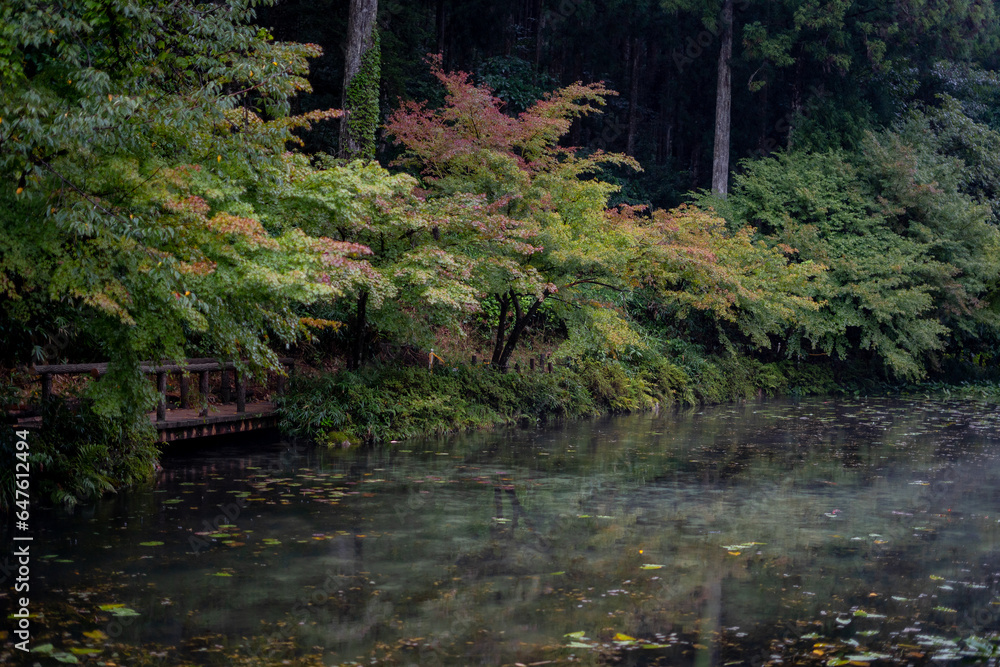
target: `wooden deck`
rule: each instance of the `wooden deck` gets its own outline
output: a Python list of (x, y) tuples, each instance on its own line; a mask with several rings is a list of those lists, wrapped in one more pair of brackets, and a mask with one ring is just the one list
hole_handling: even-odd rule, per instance
[[(156, 412), (149, 413), (150, 420), (157, 430), (157, 440), (162, 443), (275, 428), (279, 425), (273, 402), (266, 401), (246, 403), (244, 414), (238, 413), (236, 404), (213, 405), (210, 409), (207, 417), (201, 417), (199, 409), (167, 409), (165, 420), (158, 421)], [(17, 428), (37, 429), (41, 427), (41, 417), (37, 416), (20, 417), (15, 423)]]
[[(169, 442), (275, 428), (278, 423), (274, 404), (269, 401), (247, 401), (247, 384), (234, 362), (200, 358), (184, 360), (180, 363), (162, 363), (144, 362), (140, 367), (145, 374), (155, 376), (159, 399), (156, 411), (149, 414), (150, 420), (156, 428), (159, 442)], [(53, 377), (60, 375), (87, 375), (99, 377), (108, 371), (108, 363), (84, 363), (36, 366), (32, 369), (41, 381), (41, 401), (48, 401), (53, 392)], [(14, 423), (21, 428), (41, 428), (42, 420), (38, 406), (26, 406), (28, 410), (19, 417), (14, 414)], [(286, 375), (292, 373), (295, 359), (283, 358), (278, 360), (286, 371), (274, 375), (274, 392), (279, 394), (284, 391)], [(168, 375), (177, 377), (180, 396), (178, 403), (179, 407), (168, 409), (167, 383)], [(210, 373), (219, 373), (218, 389), (221, 397), (211, 396)], [(191, 400), (191, 377), (197, 377), (198, 400)], [(271, 387), (264, 387), (261, 396), (271, 396)]]
[(259, 430), (278, 427), (278, 420), (273, 402), (255, 402), (246, 404), (244, 414), (238, 414), (236, 404), (225, 404), (212, 407), (206, 417), (199, 416), (200, 411), (196, 409), (167, 409), (165, 421), (157, 421), (155, 412), (150, 414), (150, 418), (156, 428), (159, 442), (168, 442)]

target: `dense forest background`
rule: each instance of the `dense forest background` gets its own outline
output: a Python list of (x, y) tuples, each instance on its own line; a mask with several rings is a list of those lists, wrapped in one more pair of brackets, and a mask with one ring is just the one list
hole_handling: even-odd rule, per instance
[[(442, 53), (444, 69), (470, 72), (506, 103), (505, 111), (516, 115), (552, 89), (578, 82), (602, 81), (619, 95), (609, 99), (603, 115), (575, 123), (566, 141), (571, 146), (626, 153), (642, 163), (643, 173), (620, 172), (623, 190), (615, 200), (670, 208), (684, 201), (688, 192), (711, 187), (717, 83), (724, 3), (719, 0), (526, 0), (507, 2), (483, 0), (384, 0), (377, 5), (382, 59), (380, 97), (383, 119), (405, 99), (441, 101), (441, 92), (425, 64), (426, 54)], [(911, 110), (938, 105), (942, 93), (958, 98), (966, 114), (996, 130), (998, 121), (996, 70), (1000, 45), (995, 3), (978, 1), (823, 2), (816, 0), (735, 0), (733, 16), (731, 165), (740, 172), (740, 159), (760, 157), (788, 147), (816, 150), (859, 147), (866, 131), (886, 128)], [(260, 21), (280, 39), (320, 44), (324, 54), (312, 66), (313, 93), (296, 99), (297, 109), (342, 108), (344, 50), (348, 37), (348, 0), (284, 1), (260, 11)], [(337, 153), (339, 126), (331, 124), (308, 134), (309, 149)], [(388, 164), (397, 149), (381, 134), (378, 157)]]

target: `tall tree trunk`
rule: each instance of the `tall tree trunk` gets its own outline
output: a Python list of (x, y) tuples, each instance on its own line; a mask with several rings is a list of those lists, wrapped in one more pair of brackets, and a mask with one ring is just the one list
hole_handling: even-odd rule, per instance
[(346, 51), (343, 97), (344, 116), (341, 125), (341, 138), (340, 151), (342, 156), (350, 158), (359, 157), (374, 158), (374, 135), (378, 122), (378, 97), (380, 73), (380, 60), (376, 23), (378, 0), (351, 0)]
[(712, 178), (712, 191), (724, 198), (728, 192), (731, 119), (731, 67), (733, 32), (733, 0), (724, 0), (721, 20), (722, 22), (721, 45), (718, 66), (715, 137)]
[(367, 291), (363, 290), (358, 297), (351, 340), (351, 347), (348, 365), (348, 370), (356, 370), (361, 367), (365, 353), (365, 340), (367, 333), (367, 303), (369, 296)]
[(542, 45), (542, 4), (542, 0), (534, 0), (533, 5), (533, 37), (535, 44), (534, 64), (537, 71), (541, 61)]
[(630, 83), (629, 106), (627, 125), (626, 154), (635, 157), (635, 138), (637, 133), (640, 68), (641, 60), (644, 48), (644, 42), (639, 38), (634, 38), (631, 43)]
[(493, 354), (491, 360), (494, 367), (498, 367), (504, 347), (508, 310), (510, 303), (510, 293), (508, 292), (501, 295), (497, 293), (496, 297), (499, 303), (500, 310), (499, 314), (498, 325)]
[(437, 0), (436, 7), (435, 21), (437, 49), (436, 53), (442, 56), (443, 60), (445, 45), (445, 0)]

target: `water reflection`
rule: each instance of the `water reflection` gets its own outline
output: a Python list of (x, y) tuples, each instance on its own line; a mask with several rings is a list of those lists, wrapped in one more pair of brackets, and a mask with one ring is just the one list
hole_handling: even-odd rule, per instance
[[(162, 664), (347, 664), (509, 664), (517, 663), (738, 664), (951, 660), (992, 652), (993, 642), (975, 640), (997, 630), (999, 559), (997, 416), (990, 407), (954, 402), (868, 400), (755, 403), (667, 415), (605, 419), (556, 427), (403, 442), (395, 448), (352, 453), (277, 444), (168, 456), (154, 488), (122, 495), (65, 517), (52, 513), (39, 535), (38, 583), (52, 611), (41, 623), (57, 650), (117, 643), (142, 647)], [(116, 616), (113, 603), (135, 611), (139, 616)]]

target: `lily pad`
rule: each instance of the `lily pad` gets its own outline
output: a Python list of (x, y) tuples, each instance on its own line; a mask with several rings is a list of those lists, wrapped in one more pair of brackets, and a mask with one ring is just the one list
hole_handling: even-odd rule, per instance
[(153, 547), (157, 546), (161, 546), (165, 543), (161, 541), (150, 541), (146, 542), (140, 543), (140, 546)]

